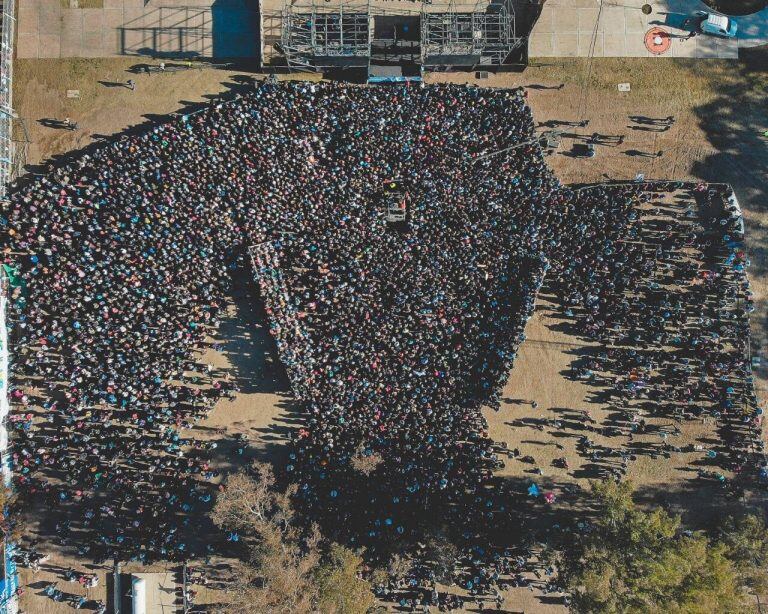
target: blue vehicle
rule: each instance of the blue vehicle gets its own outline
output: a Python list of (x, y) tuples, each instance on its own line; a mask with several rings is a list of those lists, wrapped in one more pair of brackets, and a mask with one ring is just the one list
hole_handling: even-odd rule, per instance
[(737, 23), (730, 17), (723, 15), (701, 11), (697, 11), (694, 15), (686, 20), (685, 25), (693, 31), (723, 38), (735, 38), (737, 31)]

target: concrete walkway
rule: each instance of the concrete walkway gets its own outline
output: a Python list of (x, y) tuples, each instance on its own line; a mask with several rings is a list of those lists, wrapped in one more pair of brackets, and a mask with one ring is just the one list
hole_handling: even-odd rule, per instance
[(647, 50), (644, 43), (645, 32), (656, 26), (661, 26), (673, 36), (672, 44), (668, 52), (661, 57), (676, 57), (738, 59), (738, 48), (757, 46), (768, 42), (768, 7), (754, 15), (734, 18), (738, 25), (738, 39), (728, 39), (699, 35), (686, 40), (687, 31), (680, 28), (684, 19), (699, 10), (712, 10), (698, 0), (662, 0), (658, 2), (649, 1), (654, 11), (649, 15), (644, 15), (641, 10), (644, 0), (604, 0), (601, 11), (599, 0), (547, 0), (530, 37), (529, 53), (531, 57), (649, 57), (656, 57)]
[(146, 610), (147, 614), (181, 614), (182, 608), (177, 602), (177, 593), (180, 589), (179, 585), (175, 582), (174, 574), (169, 572), (161, 573), (133, 573), (132, 576), (145, 580), (146, 602)]
[[(17, 58), (101, 57), (136, 55), (160, 57), (202, 57), (241, 58), (257, 56), (258, 17), (254, 0), (106, 0), (102, 9), (84, 9), (62, 8), (62, 0), (22, 0), (19, 4)], [(752, 16), (738, 17), (738, 41), (700, 35), (687, 40), (682, 39), (688, 33), (674, 26), (698, 10), (710, 10), (699, 0), (604, 0), (600, 11), (600, 0), (546, 0), (530, 38), (529, 53), (531, 57), (588, 57), (594, 40), (594, 57), (653, 57), (644, 46), (644, 36), (649, 28), (660, 25), (676, 36), (666, 57), (715, 58), (737, 59), (739, 47), (750, 47), (768, 43), (768, 8)], [(651, 15), (645, 16), (639, 8), (647, 1), (654, 7)]]
[(258, 54), (256, 33), (258, 29), (256, 3), (249, 0), (150, 0), (145, 5), (145, 0), (104, 0), (104, 8), (98, 9), (61, 8), (61, 0), (22, 0), (19, 4), (17, 20), (17, 58), (107, 57), (126, 55), (140, 55), (158, 57), (209, 57), (232, 58), (254, 57)]

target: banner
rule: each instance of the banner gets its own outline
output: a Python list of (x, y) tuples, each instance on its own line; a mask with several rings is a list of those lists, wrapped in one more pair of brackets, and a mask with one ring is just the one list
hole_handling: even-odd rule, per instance
[[(3, 487), (9, 489), (12, 485), (11, 464), (10, 455), (8, 451), (8, 432), (6, 426), (7, 417), (10, 410), (8, 382), (9, 352), (7, 323), (6, 314), (8, 303), (7, 291), (9, 287), (10, 275), (7, 265), (3, 265), (3, 271), (0, 271), (0, 459)], [(0, 584), (0, 614), (15, 614), (18, 610), (18, 601), (16, 595), (16, 591), (18, 587), (18, 578), (15, 564), (12, 556), (14, 545), (6, 542), (3, 554), (3, 562), (5, 569), (4, 579)], [(14, 277), (18, 285), (22, 285), (18, 277)]]

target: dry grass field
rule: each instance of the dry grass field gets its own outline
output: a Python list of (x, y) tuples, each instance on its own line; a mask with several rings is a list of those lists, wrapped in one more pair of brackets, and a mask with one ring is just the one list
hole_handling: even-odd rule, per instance
[[(586, 128), (567, 128), (560, 149), (547, 160), (563, 184), (634, 178), (638, 172), (649, 178), (694, 179), (732, 183), (745, 215), (751, 279), (757, 306), (752, 321), (754, 353), (762, 357), (768, 301), (768, 142), (761, 134), (768, 129), (768, 72), (759, 71), (760, 61), (749, 62), (624, 59), (587, 61), (536, 62), (522, 74), (493, 75), (481, 82), (466, 74), (430, 75), (428, 80), (448, 80), (494, 87), (526, 86), (536, 122), (590, 120)], [(50, 157), (88, 146), (97, 140), (163, 116), (243, 83), (255, 75), (223, 69), (204, 68), (150, 75), (136, 71), (137, 58), (110, 60), (21, 60), (16, 63), (14, 103), (29, 132), (28, 163), (34, 167)], [(543, 475), (536, 477), (543, 485), (587, 484), (586, 472), (578, 472), (581, 461), (572, 438), (555, 439), (548, 431), (512, 425), (528, 419), (552, 419), (568, 411), (588, 411), (598, 422), (605, 410), (589, 402), (590, 391), (585, 384), (564, 377), (581, 342), (552, 326), (554, 316), (546, 301), (540, 301), (504, 394), (509, 401), (499, 413), (489, 412), (491, 437), (536, 458)], [(223, 473), (237, 466), (238, 437), (246, 437), (250, 448), (244, 457), (278, 458), (286, 432), (301, 419), (292, 404), (258, 305), (254, 305), (245, 284), (238, 284), (221, 335), (222, 350), (201, 356), (202, 360), (239, 378), (242, 390), (234, 402), (223, 401), (195, 430), (194, 436), (219, 440), (215, 465)], [(692, 488), (685, 454), (671, 460), (643, 458), (632, 464), (629, 476), (645, 498), (679, 511), (689, 520), (710, 510), (711, 492)], [(22, 583), (28, 586), (22, 605), (27, 613), (69, 612), (71, 608), (39, 595), (42, 582), (56, 579), (56, 573), (70, 564), (85, 568), (65, 553), (54, 551), (48, 567), (35, 574), (22, 569)], [(505, 611), (556, 612), (565, 609), (528, 589), (509, 593)], [(596, 158), (585, 160), (568, 155), (572, 144), (595, 132), (605, 135), (626, 135), (621, 146), (599, 146)], [(673, 115), (674, 125), (664, 133), (642, 130), (630, 116), (663, 117)], [(686, 423), (676, 446), (714, 436), (711, 425)], [(530, 479), (525, 464), (510, 461), (502, 474), (513, 479)], [(80, 124), (76, 132), (48, 127), (45, 120), (62, 120), (67, 117)], [(766, 370), (759, 371), (758, 395), (766, 394)], [(565, 455), (571, 469), (552, 467), (551, 460)], [(102, 581), (97, 593), (104, 599), (107, 568), (101, 568)], [(619, 93), (617, 83), (630, 82), (631, 92)], [(659, 158), (641, 157), (637, 152), (664, 152)], [(128, 78), (136, 82), (135, 92), (122, 86)], [(60, 588), (73, 593), (76, 585), (60, 582)], [(67, 90), (79, 90), (79, 98), (67, 98)], [(201, 600), (216, 598), (200, 593)], [(539, 403), (534, 411), (528, 400)]]

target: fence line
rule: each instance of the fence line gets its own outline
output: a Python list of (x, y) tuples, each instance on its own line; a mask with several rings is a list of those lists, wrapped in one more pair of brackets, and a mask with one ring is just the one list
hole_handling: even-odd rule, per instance
[[(9, 388), (8, 380), (10, 355), (9, 339), (6, 315), (9, 293), (9, 280), (2, 267), (0, 267), (0, 480), (2, 480), (2, 487), (6, 489), (11, 488), (12, 484), (11, 458), (9, 452), (9, 439), (6, 424), (7, 417), (10, 411)], [(1, 564), (5, 566), (5, 578), (0, 584), (0, 611), (4, 614), (14, 614), (18, 608), (16, 593), (18, 582), (15, 563), (13, 559), (14, 544), (6, 541), (3, 548)]]
[(12, 104), (13, 65), (13, 53), (15, 22), (15, 0), (4, 0), (2, 4), (2, 12), (0, 16), (2, 20), (2, 32), (0, 36), (0, 198), (5, 198), (7, 185), (12, 179), (14, 156), (12, 138), (12, 127), (14, 115)]
[[(5, 199), (8, 183), (14, 178), (14, 148), (12, 140), (12, 129), (14, 118), (12, 103), (13, 75), (13, 54), (15, 23), (15, 0), (3, 0), (0, 10), (0, 18), (2, 22), (0, 37), (0, 199)], [(10, 488), (12, 484), (12, 474), (6, 419), (10, 410), (8, 373), (10, 349), (6, 313), (9, 295), (9, 280), (0, 268), (0, 477), (4, 488)], [(2, 562), (5, 569), (5, 575), (0, 596), (0, 611), (4, 614), (15, 614), (18, 610), (18, 601), (16, 592), (18, 587), (18, 577), (13, 556), (15, 545), (9, 542), (3, 543)]]

